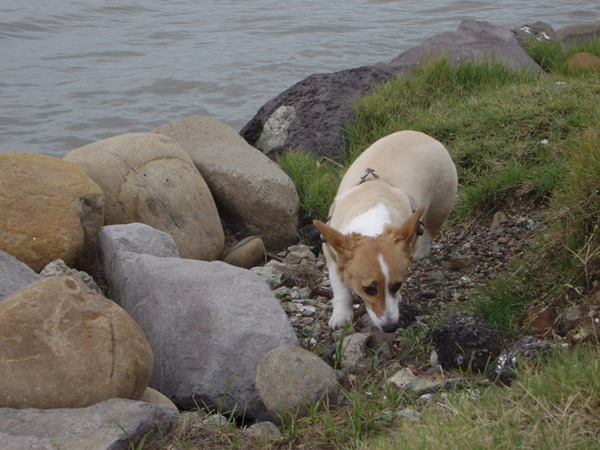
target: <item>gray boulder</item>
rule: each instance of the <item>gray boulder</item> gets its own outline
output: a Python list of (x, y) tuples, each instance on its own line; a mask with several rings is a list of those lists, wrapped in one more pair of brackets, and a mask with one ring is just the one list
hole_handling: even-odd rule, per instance
[(256, 390), (254, 379), (257, 364), (267, 352), (282, 345), (297, 346), (298, 340), (288, 318), (266, 283), (252, 272), (220, 262), (208, 262), (135, 253), (123, 250), (108, 254), (107, 236), (104, 232), (100, 239), (106, 278), (115, 300), (121, 304), (144, 330), (154, 351), (156, 365), (149, 385), (167, 396), (181, 409), (192, 409), (206, 405), (223, 411), (244, 414), (246, 418), (261, 419), (270, 417)]
[(0, 440), (2, 450), (42, 449), (46, 450), (63, 449), (108, 449), (113, 450), (135, 448), (144, 438), (148, 443), (151, 439), (168, 434), (178, 421), (178, 412), (149, 403), (122, 399), (111, 399), (85, 408), (52, 409), (48, 410), (0, 408)]
[(11, 255), (0, 250), (0, 300), (1, 300), (29, 284), (40, 279), (40, 276), (27, 265)]
[(278, 249), (286, 247), (296, 241), (296, 231), (299, 213), (299, 198), (293, 182), (281, 168), (262, 153), (250, 145), (232, 128), (212, 118), (203, 116), (192, 116), (157, 128), (155, 131), (172, 138), (188, 153), (208, 185), (218, 207), (221, 217), (232, 228), (243, 237), (256, 234), (263, 240), (268, 249)]
[(600, 19), (592, 23), (583, 23), (568, 25), (562, 28), (557, 31), (557, 39), (565, 44), (569, 45), (584, 41), (588, 41), (600, 37)]
[(515, 69), (542, 70), (520, 46), (510, 30), (485, 22), (465, 20), (460, 25), (457, 31), (441, 33), (426, 40), (420, 45), (405, 52), (390, 61), (338, 72), (312, 75), (283, 92), (260, 108), (256, 115), (244, 127), (240, 133), (250, 144), (268, 153), (279, 153), (291, 150), (322, 155), (340, 161), (343, 157), (343, 129), (354, 117), (351, 104), (359, 97), (368, 94), (378, 84), (400, 75), (427, 59), (445, 55), (452, 61), (467, 61), (490, 57)]
[(524, 69), (536, 72), (542, 70), (522, 48), (509, 29), (486, 22), (473, 20), (463, 20), (459, 26), (456, 32), (444, 32), (436, 35), (426, 40), (420, 45), (404, 52), (388, 63), (379, 63), (375, 67), (398, 74), (402, 74), (407, 69), (414, 67), (419, 63), (427, 60), (443, 56), (454, 62), (475, 61), (485, 58), (494, 60), (505, 64), (512, 69)]

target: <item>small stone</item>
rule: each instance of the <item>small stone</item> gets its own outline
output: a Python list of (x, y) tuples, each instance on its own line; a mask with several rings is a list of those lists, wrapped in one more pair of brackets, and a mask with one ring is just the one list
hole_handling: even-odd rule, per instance
[(532, 336), (526, 336), (516, 342), (512, 348), (498, 356), (489, 369), (487, 375), (490, 380), (508, 385), (516, 378), (516, 372), (520, 364), (534, 361), (549, 353), (554, 348), (551, 342), (540, 340)]
[(252, 435), (257, 436), (267, 436), (276, 437), (281, 435), (281, 430), (272, 422), (259, 422), (249, 426), (246, 430), (246, 432)]
[(399, 410), (397, 414), (399, 418), (403, 418), (408, 420), (412, 422), (418, 422), (420, 421), (421, 413), (418, 411), (411, 408), (404, 408), (400, 410)]
[(444, 282), (445, 278), (444, 274), (440, 271), (431, 271), (423, 278), (422, 283), (429, 286), (442, 284)]
[(470, 255), (453, 255), (450, 260), (450, 268), (455, 271), (465, 270), (473, 265), (473, 257)]
[(229, 427), (230, 423), (227, 417), (219, 414), (212, 414), (204, 418), (201, 422), (204, 425), (213, 428)]
[(365, 366), (361, 363), (366, 356), (366, 342), (368, 335), (364, 333), (356, 333), (345, 337), (342, 346), (343, 352), (342, 350), (341, 368), (350, 373), (355, 373), (360, 371)]
[(281, 286), (283, 282), (283, 277), (282, 272), (284, 265), (277, 261), (273, 260), (263, 266), (259, 266), (251, 268), (250, 270), (258, 275), (265, 280), (271, 289), (275, 289)]
[(434, 291), (425, 291), (422, 293), (422, 297), (426, 299), (433, 299), (437, 297), (437, 293)]
[(409, 368), (403, 368), (388, 379), (388, 382), (399, 388), (403, 389), (410, 383), (417, 379), (417, 378)]
[(177, 406), (167, 397), (158, 391), (152, 388), (147, 387), (140, 398), (139, 401), (150, 403), (168, 408), (178, 412)]
[(89, 288), (93, 291), (99, 294), (104, 295), (103, 291), (98, 286), (94, 280), (88, 273), (71, 268), (66, 265), (62, 259), (58, 259), (49, 263), (48, 263), (40, 273), (40, 276), (45, 277), (67, 275), (76, 276), (80, 278), (86, 285)]
[(263, 129), (255, 145), (255, 146), (267, 155), (284, 145), (288, 135), (289, 129), (296, 117), (296, 109), (292, 106), (288, 106), (282, 105), (274, 111), (264, 124)]
[(266, 250), (263, 242), (261, 238), (257, 236), (250, 236), (241, 240), (230, 249), (226, 253), (221, 259), (227, 263), (239, 267), (249, 269), (258, 265), (264, 262), (266, 257)]
[(574, 327), (580, 322), (583, 317), (585, 313), (585, 308), (581, 305), (573, 305), (563, 310), (560, 316), (563, 328), (567, 331), (571, 330)]
[(497, 229), (501, 227), (501, 222), (506, 220), (505, 224), (508, 220), (508, 216), (503, 211), (499, 211), (494, 214), (490, 228), (492, 231)]
[(313, 353), (299, 347), (281, 346), (272, 350), (263, 357), (257, 366), (255, 382), (261, 398), (269, 412), (276, 418), (279, 414), (291, 413), (301, 415), (309, 414), (309, 409), (316, 401), (327, 398), (330, 404), (337, 404), (339, 393), (335, 372), (330, 366)]

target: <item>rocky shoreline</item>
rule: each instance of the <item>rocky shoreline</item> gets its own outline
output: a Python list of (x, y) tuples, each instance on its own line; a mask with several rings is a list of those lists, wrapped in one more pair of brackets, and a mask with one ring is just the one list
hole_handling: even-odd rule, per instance
[[(327, 326), (331, 293), (324, 261), (314, 234), (305, 237), (307, 244), (295, 244), (299, 210), (298, 195), (290, 179), (266, 156), (292, 147), (304, 151), (318, 149), (324, 157), (339, 158), (342, 126), (350, 119), (350, 102), (371, 89), (374, 83), (399, 75), (434, 51), (442, 51), (455, 61), (489, 56), (499, 58), (511, 66), (540, 70), (517, 43), (522, 34), (542, 39), (578, 39), (600, 34), (600, 24), (555, 31), (541, 23), (511, 31), (485, 22), (463, 21), (456, 33), (441, 33), (385, 64), (307, 78), (263, 107), (240, 134), (207, 117), (190, 117), (149, 132), (117, 136), (74, 150), (62, 160), (43, 155), (0, 153), (0, 325), (0, 415), (0, 439), (7, 448), (129, 448), (151, 436), (181, 436), (182, 429), (212, 427), (194, 409), (203, 408), (224, 413), (273, 436), (280, 413), (304, 413), (314, 401), (327, 396), (332, 405), (344, 401), (339, 389), (384, 368), (399, 389), (417, 390), (423, 396), (464, 384), (456, 369), (479, 364), (478, 358), (495, 360), (487, 381), (510, 382), (514, 354), (535, 358), (553, 346), (533, 336), (510, 347), (489, 325), (472, 316), (456, 315), (477, 286), (509, 270), (513, 258), (521, 253), (544, 218), (545, 208), (517, 197), (510, 209), (466, 223), (452, 224), (434, 243), (430, 257), (412, 265), (403, 289), (403, 328), (388, 334), (373, 329), (359, 302), (355, 308), (356, 328), (331, 333)], [(436, 338), (431, 352), (414, 354), (411, 342), (423, 340), (432, 332)], [(253, 249), (234, 260), (228, 252), (232, 236)], [(560, 325), (565, 332), (579, 323), (575, 312)], [(535, 326), (539, 337), (557, 324), (550, 320)], [(466, 360), (455, 344), (470, 349)], [(230, 421), (215, 415), (211, 422)]]

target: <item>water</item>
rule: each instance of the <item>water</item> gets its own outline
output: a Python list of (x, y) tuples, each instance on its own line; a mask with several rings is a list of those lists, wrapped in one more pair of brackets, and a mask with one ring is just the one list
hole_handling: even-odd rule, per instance
[(265, 102), (310, 74), (336, 71), (389, 60), (427, 38), (442, 31), (455, 31), (462, 19), (484, 20), (511, 28), (540, 20), (550, 24), (556, 29), (568, 24), (593, 21), (600, 17), (600, 0), (578, 0), (464, 0), (460, 1), (322, 0), (183, 0), (166, 2), (162, 0), (34, 1), (0, 0), (0, 151), (27, 151), (61, 156), (84, 144), (122, 133), (151, 130), (158, 125), (198, 114), (211, 116), (239, 130)]

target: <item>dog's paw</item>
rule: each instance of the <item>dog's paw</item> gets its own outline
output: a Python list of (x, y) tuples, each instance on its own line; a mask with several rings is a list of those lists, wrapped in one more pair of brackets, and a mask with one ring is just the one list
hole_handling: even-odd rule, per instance
[(332, 315), (328, 323), (330, 328), (333, 330), (339, 329), (351, 323), (353, 319), (353, 310), (344, 308), (334, 308)]

